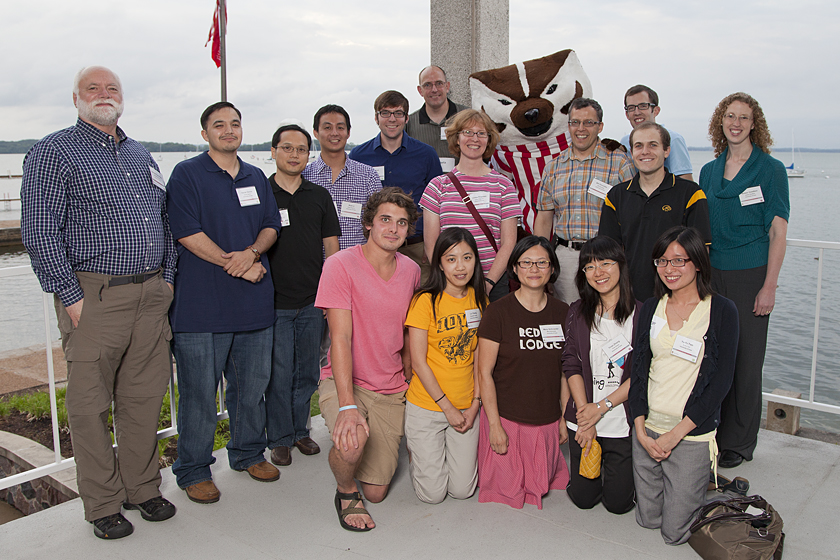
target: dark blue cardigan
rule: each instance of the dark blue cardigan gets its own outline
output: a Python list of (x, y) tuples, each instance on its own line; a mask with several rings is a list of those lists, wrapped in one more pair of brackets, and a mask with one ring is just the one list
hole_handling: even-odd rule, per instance
[[(709, 326), (704, 336), (705, 350), (696, 382), (683, 410), (683, 417), (687, 416), (698, 426), (687, 435), (694, 436), (701, 435), (716, 429), (720, 422), (721, 403), (729, 390), (733, 379), (739, 332), (738, 312), (733, 301), (718, 295), (712, 295)], [(649, 332), (653, 316), (659, 300), (655, 297), (647, 300), (641, 310), (638, 326), (639, 336), (634, 337), (634, 359), (628, 403), (632, 419), (648, 415), (648, 380), (652, 357)]]

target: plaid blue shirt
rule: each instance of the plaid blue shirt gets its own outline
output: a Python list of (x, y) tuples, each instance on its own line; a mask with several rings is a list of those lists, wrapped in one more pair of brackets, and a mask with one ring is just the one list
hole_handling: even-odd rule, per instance
[(332, 198), (337, 210), (341, 232), (339, 242), (341, 250), (365, 243), (361, 219), (346, 216), (342, 216), (342, 205), (344, 201), (360, 203), (363, 209), (369, 196), (382, 189), (382, 184), (376, 171), (371, 167), (362, 163), (346, 158), (345, 165), (334, 183), (332, 181), (332, 170), (319, 155), (315, 161), (307, 165), (303, 173), (303, 178), (327, 189)]
[(165, 207), (166, 192), (152, 183), (150, 168), (159, 169), (152, 156), (137, 142), (130, 139), (117, 127), (118, 142), (111, 136), (79, 119), (76, 125), (49, 135), (33, 146), (24, 160), (21, 193), (22, 208), (21, 233), (34, 270), (44, 291), (57, 294), (65, 306), (73, 305), (85, 296), (73, 271), (83, 271), (115, 276), (145, 273), (162, 267), (164, 280), (174, 283), (176, 256)]

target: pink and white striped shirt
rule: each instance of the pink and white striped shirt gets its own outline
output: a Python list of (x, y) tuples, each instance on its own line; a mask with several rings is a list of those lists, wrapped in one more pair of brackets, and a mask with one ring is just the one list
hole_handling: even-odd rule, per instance
[[(455, 169), (454, 173), (471, 199), (490, 230), (497, 245), (501, 243), (501, 221), (520, 218), (520, 209), (515, 188), (510, 180), (495, 170), (482, 177), (468, 176)], [(426, 188), (420, 202), (421, 207), (439, 216), (441, 230), (451, 227), (462, 227), (470, 231), (475, 238), (483, 271), (487, 274), (496, 256), (496, 252), (475, 220), (448, 176), (444, 174), (432, 180)]]

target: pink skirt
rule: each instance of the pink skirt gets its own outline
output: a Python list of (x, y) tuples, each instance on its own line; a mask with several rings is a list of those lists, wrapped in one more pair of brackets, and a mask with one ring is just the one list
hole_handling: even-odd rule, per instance
[(502, 503), (521, 510), (525, 502), (542, 509), (542, 498), (550, 490), (566, 490), (570, 478), (567, 466), (559, 445), (559, 421), (544, 425), (535, 425), (519, 423), (501, 418), (501, 424), (508, 436), (508, 451), (502, 456), (492, 450), (489, 440), (489, 424), (483, 409), (480, 415), (480, 428), (478, 450), (479, 503), (491, 502)]

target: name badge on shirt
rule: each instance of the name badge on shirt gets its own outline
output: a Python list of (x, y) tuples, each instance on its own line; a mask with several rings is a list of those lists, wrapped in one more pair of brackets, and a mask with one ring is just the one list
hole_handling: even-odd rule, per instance
[(650, 338), (654, 339), (658, 337), (663, 327), (667, 324), (667, 320), (664, 319), (657, 316), (653, 316), (650, 329)]
[(612, 186), (604, 182), (594, 178), (588, 190), (588, 193), (597, 197), (601, 199), (605, 199), (608, 193), (612, 188)]
[(445, 141), (447, 140), (446, 133), (446, 128), (442, 126), (440, 129), (440, 140)]
[(741, 206), (747, 206), (764, 202), (763, 194), (760, 186), (756, 186), (747, 189), (739, 195)]
[(470, 309), (465, 311), (467, 325), (470, 329), (479, 327), (481, 318), (481, 313), (479, 309)]
[(340, 213), (341, 217), (360, 219), (362, 210), (362, 204), (348, 201), (343, 201)]
[(236, 188), (237, 196), (238, 196), (241, 208), (260, 204), (259, 196), (255, 186)]
[(547, 325), (539, 325), (543, 341), (544, 342), (564, 342), (565, 340), (562, 325), (558, 324), (551, 324)]
[(385, 180), (385, 170), (384, 166), (376, 166), (372, 168), (377, 172), (380, 180), (383, 181)]
[(440, 160), (441, 166), (443, 173), (447, 173), (453, 170), (455, 165), (455, 158), (447, 157), (442, 157), (438, 159)]
[(627, 354), (632, 350), (632, 346), (622, 334), (620, 334), (606, 343), (603, 347), (603, 352), (611, 362), (615, 362)]
[(152, 181), (155, 186), (165, 191), (165, 182), (162, 173), (153, 167), (149, 166)]
[(691, 362), (692, 363), (696, 363), (698, 357), (702, 347), (702, 343), (696, 340), (690, 339), (682, 335), (677, 335), (671, 351), (671, 354)]
[(281, 226), (284, 227), (290, 226), (289, 210), (285, 208), (279, 210), (281, 221)]
[(474, 193), (468, 193), (471, 200), (476, 209), (485, 209), (490, 207), (490, 192), (476, 192)]

